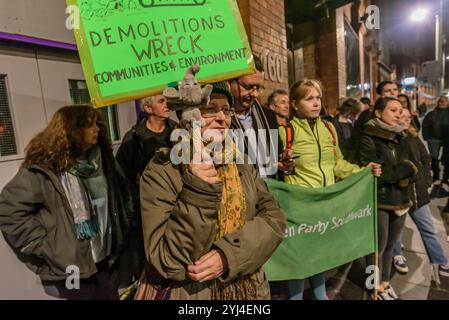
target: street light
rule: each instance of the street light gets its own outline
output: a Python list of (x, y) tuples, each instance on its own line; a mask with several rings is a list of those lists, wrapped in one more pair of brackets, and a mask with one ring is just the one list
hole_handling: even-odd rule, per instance
[(429, 10), (425, 8), (420, 8), (415, 10), (414, 10), (410, 16), (411, 21), (414, 22), (420, 23), (426, 20), (427, 16), (428, 16)]
[[(441, 14), (443, 5), (442, 4), (442, 0), (438, 0), (439, 4), (438, 9), (435, 10), (435, 61), (441, 63), (442, 72), (442, 76), (439, 81), (439, 88), (437, 88), (437, 91), (440, 92), (444, 89), (444, 68), (445, 62), (443, 54), (443, 49), (442, 42), (443, 44), (442, 33), (442, 16)], [(427, 8), (418, 8), (413, 11), (410, 16), (411, 21), (417, 23), (422, 23), (427, 20), (430, 10)], [(449, 60), (448, 57), (445, 58)]]

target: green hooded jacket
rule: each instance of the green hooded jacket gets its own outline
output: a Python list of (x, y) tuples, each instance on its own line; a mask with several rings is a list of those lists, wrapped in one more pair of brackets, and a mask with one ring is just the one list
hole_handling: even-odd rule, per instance
[[(316, 119), (313, 129), (308, 120), (295, 117), (291, 122), (293, 129), (293, 158), (298, 157), (295, 161), (295, 173), (285, 177), (285, 182), (312, 188), (323, 187), (329, 186), (335, 184), (335, 177), (343, 179), (363, 170), (356, 165), (350, 163), (344, 159), (339, 147), (337, 134), (332, 124), (328, 122), (325, 124), (321, 118)], [(280, 127), (280, 136), (284, 145), (286, 145), (286, 132), (284, 127)]]

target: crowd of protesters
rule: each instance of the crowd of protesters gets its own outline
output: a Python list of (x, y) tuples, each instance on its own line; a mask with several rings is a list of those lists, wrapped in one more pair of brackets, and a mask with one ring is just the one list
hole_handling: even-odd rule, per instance
[[(99, 112), (87, 105), (66, 106), (56, 112), (46, 128), (34, 137), (25, 149), (25, 160), (19, 171), (0, 193), (0, 228), (8, 242), (40, 276), (45, 291), (56, 297), (68, 299), (114, 299), (125, 298), (149, 300), (182, 299), (256, 300), (272, 298), (263, 266), (283, 240), (286, 223), (285, 215), (265, 185), (263, 178), (275, 178), (284, 182), (310, 188), (328, 187), (368, 167), (377, 179), (379, 286), (369, 296), (383, 300), (400, 299), (390, 283), (392, 265), (403, 274), (410, 270), (402, 251), (402, 236), (406, 215), (410, 215), (419, 230), (431, 263), (437, 265), (441, 276), (449, 276), (449, 264), (432, 222), (429, 188), (449, 183), (449, 99), (441, 96), (435, 110), (414, 115), (408, 95), (400, 93), (398, 85), (391, 81), (381, 82), (377, 88), (378, 99), (374, 103), (368, 98), (343, 98), (339, 100), (337, 114), (330, 118), (321, 102), (326, 90), (318, 80), (308, 79), (297, 82), (289, 90), (274, 90), (264, 105), (260, 98), (264, 81), (262, 62), (255, 56), (256, 73), (211, 85), (208, 99), (178, 107), (178, 124), (170, 119), (173, 109), (169, 93), (144, 98), (140, 104), (145, 117), (126, 134), (115, 158)], [(234, 153), (214, 152), (206, 147), (211, 143), (224, 145), (229, 129), (263, 131), (265, 136), (249, 135), (244, 139), (244, 158), (255, 158), (254, 164), (237, 162)], [(190, 155), (187, 163), (175, 163), (171, 134), (178, 129), (188, 133), (187, 145), (195, 145), (194, 119), (201, 122), (201, 147)], [(308, 278), (315, 300), (329, 300), (325, 272)], [(303, 300), (306, 279), (292, 279), (287, 282), (287, 299)], [(66, 284), (67, 266), (78, 266), (81, 280), (80, 290), (69, 290)], [(208, 128), (220, 133), (210, 139), (204, 136)], [(227, 159), (219, 165), (212, 158)], [(373, 256), (367, 256), (368, 263), (375, 264)], [(278, 161), (271, 161), (273, 151)], [(424, 141), (418, 136), (421, 129)]]

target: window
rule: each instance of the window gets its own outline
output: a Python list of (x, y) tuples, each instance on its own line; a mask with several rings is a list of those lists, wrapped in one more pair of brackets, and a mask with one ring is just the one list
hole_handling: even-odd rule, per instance
[(15, 155), (17, 154), (17, 146), (15, 136), (14, 128), (11, 115), (8, 95), (6, 83), (6, 75), (0, 75), (0, 157)]
[(360, 62), (359, 41), (357, 35), (349, 24), (345, 21), (345, 36), (346, 56), (347, 78), (347, 97), (358, 98), (360, 97), (362, 92), (360, 74)]
[(69, 80), (70, 92), (71, 100), (72, 104), (81, 104), (90, 103), (90, 97), (87, 86), (86, 82), (83, 80)]
[(366, 51), (364, 51), (365, 65), (365, 82), (364, 86), (365, 90), (365, 96), (370, 98), (371, 94), (370, 95), (371, 90), (370, 71), (370, 62), (369, 53)]
[[(103, 107), (98, 109), (107, 128), (111, 141), (116, 141), (120, 140), (120, 134), (118, 124), (118, 118), (117, 107), (118, 106), (114, 105)], [(90, 103), (90, 97), (86, 83), (84, 80), (69, 80), (70, 94), (72, 104), (79, 104)]]

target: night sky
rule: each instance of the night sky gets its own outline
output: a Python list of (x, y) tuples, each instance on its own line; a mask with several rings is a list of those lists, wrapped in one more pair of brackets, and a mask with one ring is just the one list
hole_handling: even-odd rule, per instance
[[(419, 59), (421, 62), (435, 59), (435, 12), (438, 10), (439, 0), (395, 0), (390, 2), (391, 8), (391, 14), (386, 15), (386, 32), (389, 40), (390, 52), (392, 55), (392, 63), (396, 63), (399, 61), (393, 61), (406, 57), (413, 59)], [(415, 9), (422, 7), (428, 8), (429, 12), (426, 20), (420, 23), (412, 22), (410, 18), (411, 14)], [(384, 18), (381, 11), (381, 19)]]

